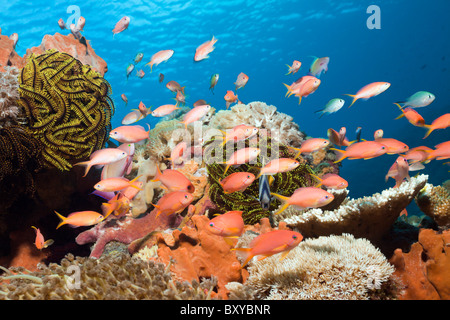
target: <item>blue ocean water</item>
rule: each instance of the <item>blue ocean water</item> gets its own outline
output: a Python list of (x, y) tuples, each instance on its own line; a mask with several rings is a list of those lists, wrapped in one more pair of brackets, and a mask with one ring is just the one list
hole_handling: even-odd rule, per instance
[[(423, 145), (431, 147), (450, 138), (450, 129), (435, 131), (424, 141), (425, 129), (412, 126), (405, 119), (393, 120), (400, 114), (393, 102), (405, 99), (417, 91), (430, 91), (437, 97), (430, 106), (418, 110), (428, 123), (450, 110), (450, 28), (447, 21), (450, 4), (449, 0), (386, 0), (382, 1), (294, 0), (273, 1), (255, 0), (172, 0), (150, 1), (141, 0), (125, 1), (51, 1), (2, 0), (0, 14), (1, 33), (8, 35), (14, 32), (19, 33), (18, 52), (23, 57), (27, 48), (39, 45), (45, 34), (69, 34), (68, 30), (61, 31), (56, 22), (61, 18), (67, 22), (73, 13), (69, 6), (76, 6), (86, 21), (83, 34), (95, 50), (108, 64), (108, 71), (105, 76), (112, 86), (116, 110), (112, 126), (120, 126), (121, 118), (141, 102), (154, 107), (172, 102), (173, 95), (164, 85), (169, 80), (174, 80), (186, 87), (188, 107), (198, 99), (204, 99), (217, 109), (225, 109), (224, 96), (227, 90), (233, 90), (238, 73), (243, 72), (250, 78), (245, 88), (238, 90), (239, 99), (244, 102), (263, 101), (294, 117), (301, 130), (313, 137), (326, 137), (327, 129), (345, 126), (350, 140), (354, 139), (354, 131), (358, 126), (362, 126), (362, 137), (371, 140), (376, 129), (384, 129), (384, 136), (400, 140), (412, 147)], [(384, 177), (397, 155), (386, 155), (370, 160), (343, 160), (341, 175), (349, 181), (350, 196), (354, 198), (378, 192), (394, 185), (393, 179), (385, 182)], [(308, 72), (313, 56), (330, 56), (329, 71), (321, 77), (322, 84), (317, 91), (304, 99), (300, 106), (296, 97), (286, 98), (284, 83), (290, 84)], [(392, 84), (388, 91), (366, 101), (359, 100), (348, 110), (351, 98), (342, 94), (355, 94), (362, 86), (375, 81), (386, 81)], [(422, 172), (430, 175), (429, 182), (437, 185), (450, 178), (449, 166), (442, 165), (444, 161), (432, 161)], [(209, 59), (194, 64), (193, 58), (196, 48), (204, 42), (211, 39), (213, 35), (219, 40)], [(322, 108), (331, 98), (345, 98), (346, 104), (339, 112), (320, 118), (314, 111)], [(151, 73), (148, 67), (143, 67), (154, 53), (165, 48), (176, 51), (170, 60), (155, 67)], [(125, 73), (127, 66), (138, 52), (144, 52), (144, 59), (136, 69), (143, 68), (147, 75), (141, 79), (133, 75), (127, 81)], [(366, 10), (372, 4), (380, 9), (380, 29), (368, 29), (367, 22), (372, 13)], [(132, 19), (128, 29), (113, 38), (111, 31), (118, 20), (125, 15)], [(299, 60), (304, 64), (296, 75), (287, 75), (287, 66), (294, 60)], [(213, 95), (209, 90), (209, 78), (216, 72), (220, 78)], [(148, 117), (139, 124), (157, 124), (154, 118)], [(120, 97), (124, 92), (129, 100), (127, 108)], [(158, 82), (159, 72), (165, 75), (164, 84)]]

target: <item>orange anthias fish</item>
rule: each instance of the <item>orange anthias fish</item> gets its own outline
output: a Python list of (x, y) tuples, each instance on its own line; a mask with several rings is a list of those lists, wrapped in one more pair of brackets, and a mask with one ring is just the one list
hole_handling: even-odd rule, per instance
[(41, 250), (46, 248), (54, 243), (54, 240), (50, 239), (45, 241), (44, 237), (40, 231), (40, 229), (33, 226), (32, 226), (36, 231), (35, 245), (37, 249)]
[(321, 178), (315, 175), (311, 174), (312, 178), (313, 177), (320, 182), (315, 187), (319, 188), (318, 187), (324, 186), (327, 188), (340, 190), (338, 189), (344, 189), (348, 187), (348, 182), (337, 174), (329, 173), (326, 174), (321, 177)]
[(249, 79), (249, 77), (245, 74), (241, 72), (238, 76), (236, 82), (234, 83), (235, 85), (235, 91), (236, 91), (241, 88), (245, 87)]
[(261, 151), (259, 148), (243, 148), (234, 152), (226, 162), (225, 161), (226, 167), (224, 172), (224, 176), (228, 170), (230, 166), (234, 165), (238, 165), (248, 163), (257, 158)]
[(141, 68), (140, 70), (136, 72), (136, 76), (137, 76), (142, 79), (145, 75), (145, 73)]
[(425, 121), (423, 117), (416, 111), (412, 108), (404, 108), (404, 109), (397, 103), (393, 103), (398, 106), (402, 113), (401, 115), (394, 119), (396, 120), (405, 117), (411, 124), (415, 126), (422, 127), (425, 125)]
[(327, 136), (330, 142), (335, 145), (338, 146), (342, 147), (343, 146), (348, 146), (351, 144), (345, 136), (346, 132), (345, 127), (342, 127), (339, 133), (333, 129), (332, 128), (328, 129), (327, 134)]
[(177, 104), (173, 105), (174, 104), (165, 104), (167, 105), (162, 105), (151, 112), (151, 115), (155, 117), (163, 117), (168, 115), (175, 111), (175, 110), (180, 109), (182, 109), (177, 106)]
[(182, 91), (184, 94), (185, 86), (181, 87), (181, 85), (175, 81), (174, 80), (170, 80), (166, 85), (167, 88), (172, 92)]
[(161, 50), (153, 55), (151, 58), (150, 62), (149, 62), (145, 65), (150, 65), (151, 71), (152, 73), (152, 68), (154, 64), (156, 66), (163, 62), (165, 62), (171, 58), (174, 53), (174, 51), (172, 50)]
[(214, 45), (218, 40), (213, 36), (211, 40), (207, 41), (198, 47), (197, 46), (196, 52), (194, 57), (194, 61), (198, 62), (199, 61), (209, 58), (209, 53), (210, 53), (215, 49)]
[(104, 149), (98, 150), (92, 153), (89, 161), (85, 161), (74, 164), (74, 166), (81, 165), (87, 166), (86, 168), (84, 176), (86, 176), (92, 166), (109, 164), (120, 160), (125, 158), (129, 155), (124, 151), (117, 148), (106, 148)]
[(424, 139), (428, 137), (434, 130), (441, 129), (445, 129), (449, 127), (450, 125), (450, 113), (447, 113), (435, 119), (431, 124), (432, 125), (424, 125), (424, 127), (428, 129), (428, 130), (425, 136), (424, 135)]
[(145, 105), (141, 100), (138, 106), (138, 109), (145, 118), (148, 114), (150, 114), (151, 110), (151, 105), (148, 109)]
[(386, 82), (373, 82), (363, 87), (354, 95), (348, 94), (344, 94), (354, 98), (353, 99), (353, 100), (349, 107), (349, 108), (359, 99), (366, 99), (366, 100), (370, 98), (378, 95), (385, 91), (390, 87), (390, 83)]
[(337, 153), (337, 160), (333, 163), (337, 163), (341, 161), (346, 158), (353, 159), (370, 159), (375, 157), (380, 156), (386, 153), (387, 149), (385, 145), (375, 141), (363, 141), (352, 144), (344, 150), (334, 149), (336, 148), (329, 148)]
[(58, 213), (59, 212), (54, 211), (61, 221), (56, 228), (57, 229), (63, 225), (67, 224), (73, 227), (89, 226), (94, 225), (104, 220), (104, 216), (97, 212), (93, 211), (82, 211), (74, 212), (65, 217)]
[(298, 72), (301, 66), (301, 62), (297, 60), (294, 60), (292, 64), (292, 66), (286, 64), (286, 65), (289, 69), (287, 74), (285, 75), (288, 75), (292, 73), (293, 74), (297, 72), (297, 70)]
[(177, 91), (175, 99), (178, 105), (178, 103), (179, 103), (183, 105), (184, 107), (186, 100), (185, 102), (186, 97), (184, 93), (180, 90), (178, 91)]
[(236, 142), (248, 139), (254, 136), (258, 133), (258, 128), (252, 126), (244, 125), (246, 124), (242, 124), (234, 127), (230, 130), (225, 131), (227, 132), (222, 132), (225, 136), (223, 143), (223, 145), (230, 141)]
[(435, 146), (436, 149), (431, 151), (426, 151), (428, 152), (428, 156), (426, 160), (428, 162), (433, 159), (440, 160), (449, 159), (450, 157), (450, 141), (446, 141)]
[(319, 150), (328, 146), (329, 146), (330, 142), (329, 140), (321, 138), (312, 138), (308, 139), (303, 142), (302, 143), (300, 148), (289, 147), (289, 148), (297, 151), (298, 152), (296, 156), (294, 157), (296, 158), (302, 153), (310, 153)]
[(125, 94), (121, 94), (121, 97), (123, 101), (127, 104), (128, 103), (128, 99)]
[(326, 73), (328, 70), (328, 66), (330, 59), (329, 57), (321, 57), (323, 58), (313, 57), (315, 58), (311, 65), (309, 70), (309, 74), (313, 76), (320, 77), (322, 73)]
[(389, 154), (396, 154), (406, 152), (409, 150), (409, 146), (402, 142), (398, 140), (391, 138), (376, 138), (374, 141), (382, 144), (386, 146), (386, 153)]
[(385, 180), (387, 181), (389, 177), (395, 179), (396, 183), (394, 187), (394, 188), (398, 188), (404, 180), (405, 178), (409, 181), (410, 180), (409, 171), (409, 165), (406, 159), (401, 156), (399, 156), (394, 163), (390, 168), (386, 176), (385, 175)]
[(128, 16), (124, 16), (117, 22), (113, 30), (112, 29), (113, 35), (114, 38), (114, 35), (123, 31), (127, 29), (129, 25), (130, 21), (130, 19)]
[(121, 122), (124, 125), (129, 125), (137, 122), (144, 118), (143, 114), (138, 110), (134, 110), (132, 111), (126, 115), (124, 117)]
[(178, 121), (183, 124), (184, 124), (186, 129), (188, 125), (203, 118), (211, 109), (211, 105), (203, 105), (195, 107), (185, 114), (183, 118), (183, 121)]
[(283, 252), (282, 256), (280, 257), (280, 261), (286, 257), (290, 250), (294, 248), (302, 241), (303, 237), (300, 233), (294, 231), (286, 230), (274, 230), (269, 232), (261, 234), (251, 241), (249, 248), (235, 248), (231, 250), (235, 250), (247, 253), (247, 257), (241, 267), (241, 268), (245, 267), (252, 258), (256, 256), (263, 256), (257, 260), (260, 260), (266, 258), (275, 254)]
[(292, 94), (299, 98), (299, 105), (301, 102), (303, 97), (306, 97), (316, 91), (319, 86), (320, 86), (321, 82), (322, 81), (313, 76), (303, 76), (292, 84), (290, 86), (286, 84), (284, 84), (288, 90), (286, 94), (289, 98)]
[(105, 220), (112, 212), (116, 217), (120, 217), (122, 216), (128, 212), (131, 206), (130, 201), (130, 199), (121, 193), (117, 193), (114, 197), (107, 202), (102, 204), (102, 209)]
[(411, 149), (402, 156), (412, 164), (420, 162), (424, 162), (427, 159), (428, 155), (428, 151), (432, 151), (434, 150), (430, 148), (425, 146), (419, 146)]
[(157, 173), (153, 179), (151, 180), (152, 182), (156, 181), (160, 181), (166, 189), (167, 189), (171, 192), (174, 191), (182, 191), (192, 193), (195, 191), (195, 188), (191, 181), (182, 173), (180, 171), (172, 169), (167, 169), (161, 172), (158, 165), (157, 168)]
[(178, 143), (171, 152), (170, 160), (173, 168), (177, 165), (181, 163), (182, 163), (182, 158), (187, 148), (187, 144), (184, 140), (183, 142)]
[(113, 192), (122, 190), (128, 187), (133, 187), (137, 189), (142, 190), (142, 189), (135, 184), (135, 183), (140, 176), (138, 176), (132, 180), (123, 177), (119, 177), (107, 178), (102, 180), (95, 184), (94, 188), (99, 191), (108, 192)]
[(216, 235), (221, 236), (229, 245), (234, 246), (235, 244), (235, 240), (243, 233), (244, 229), (244, 222), (242, 216), (243, 211), (229, 211), (225, 213), (217, 216), (209, 221), (206, 229), (210, 232)]
[(293, 194), (289, 197), (284, 196), (274, 193), (270, 194), (275, 197), (282, 202), (282, 206), (280, 208), (275, 214), (279, 214), (292, 205), (300, 209), (314, 208), (318, 208), (324, 206), (328, 204), (334, 200), (334, 195), (320, 188), (312, 187), (302, 187), (295, 190)]
[(229, 90), (227, 90), (227, 92), (224, 98), (226, 102), (226, 108), (228, 109), (231, 104), (236, 102), (238, 101), (238, 97), (233, 91)]
[(299, 166), (301, 164), (297, 160), (289, 158), (280, 158), (276, 159), (273, 159), (262, 168), (261, 169), (257, 177), (255, 178), (257, 179), (262, 175), (272, 175), (293, 170)]
[(148, 139), (150, 130), (150, 126), (151, 125), (147, 124), (149, 129), (147, 132), (143, 127), (139, 125), (127, 126), (121, 126), (114, 129), (109, 133), (110, 138), (114, 139), (122, 143), (136, 143), (143, 140)]
[(252, 184), (255, 179), (255, 178), (254, 174), (247, 172), (235, 172), (226, 177), (220, 181), (220, 185), (221, 185), (223, 189), (225, 194), (227, 194), (235, 192), (243, 192), (246, 188)]
[(182, 212), (184, 209), (190, 205), (194, 198), (192, 194), (188, 192), (180, 191), (173, 191), (175, 192), (170, 192), (166, 194), (160, 198), (156, 205), (154, 205), (157, 210), (156, 213), (156, 218), (162, 213), (169, 215)]

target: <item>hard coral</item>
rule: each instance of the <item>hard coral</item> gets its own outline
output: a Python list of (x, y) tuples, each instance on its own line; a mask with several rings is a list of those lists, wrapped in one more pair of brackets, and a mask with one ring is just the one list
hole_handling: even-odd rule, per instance
[(160, 300), (203, 300), (211, 298), (212, 289), (215, 285), (214, 280), (185, 282), (174, 281), (168, 269), (164, 264), (147, 261), (121, 253), (108, 255), (99, 259), (76, 257), (70, 254), (58, 265), (53, 263), (48, 266), (42, 266), (39, 271), (28, 273), (22, 273), (23, 269), (13, 268), (0, 277), (0, 300), (6, 300), (141, 300), (145, 299)]
[(379, 241), (389, 230), (401, 212), (415, 197), (427, 182), (428, 175), (420, 175), (413, 178), (408, 182), (404, 182), (399, 188), (390, 188), (374, 195), (357, 199), (353, 199), (346, 201), (336, 209), (331, 211), (325, 211), (319, 208), (306, 211), (301, 211), (294, 208), (289, 208), (275, 218), (278, 221), (285, 221), (289, 227), (296, 229), (306, 237), (312, 237), (325, 236), (333, 234), (350, 233), (357, 237), (366, 238), (375, 242)]
[(415, 200), (420, 209), (428, 216), (432, 218), (438, 225), (439, 227), (446, 228), (450, 228), (450, 191), (443, 186), (434, 186), (431, 184), (427, 183), (423, 189), (419, 193), (416, 197)]
[(352, 235), (343, 234), (304, 240), (288, 254), (284, 260), (279, 261), (279, 254), (251, 263), (248, 269), (250, 275), (245, 284), (240, 286), (236, 285), (227, 287), (236, 290), (231, 293), (235, 298), (246, 298), (274, 300), (321, 300), (325, 299), (334, 300), (344, 300), (390, 299), (394, 298), (391, 277), (394, 269), (388, 262), (382, 253), (366, 239), (355, 239)]
[(228, 110), (221, 110), (214, 115), (209, 123), (209, 127), (215, 129), (226, 130), (242, 124), (251, 125), (261, 129), (265, 129), (270, 132), (279, 134), (279, 141), (284, 144), (295, 147), (299, 147), (304, 139), (304, 134), (299, 131), (299, 126), (293, 122), (293, 117), (278, 111), (276, 107), (272, 105), (268, 105), (264, 102), (254, 101), (246, 105), (244, 104), (238, 104), (232, 107)]
[(20, 110), (18, 106), (17, 101), (19, 98), (19, 94), (18, 89), (19, 85), (18, 80), (19, 71), (16, 67), (12, 67), (4, 66), (5, 72), (0, 72), (0, 128), (6, 127), (10, 125), (17, 124), (21, 121), (20, 116)]
[(50, 50), (40, 56), (30, 55), (27, 65), (23, 68), (19, 77), (19, 90), (20, 96), (19, 105), (24, 108), (28, 123), (26, 127), (30, 135), (37, 139), (44, 145), (43, 156), (48, 167), (54, 167), (64, 170), (69, 170), (75, 160), (85, 159), (94, 151), (102, 148), (106, 142), (114, 107), (113, 103), (110, 97), (111, 91), (109, 83), (91, 68), (65, 53), (61, 53), (55, 50)]
[(403, 286), (401, 293), (399, 298), (403, 300), (450, 300), (450, 230), (439, 233), (430, 229), (421, 229), (419, 233), (418, 242), (413, 244), (409, 252), (403, 252), (401, 249), (397, 249), (390, 261), (396, 268), (394, 275), (399, 279)]

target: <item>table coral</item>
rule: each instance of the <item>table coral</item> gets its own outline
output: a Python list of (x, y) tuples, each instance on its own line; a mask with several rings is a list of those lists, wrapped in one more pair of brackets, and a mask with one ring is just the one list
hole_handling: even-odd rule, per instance
[(81, 233), (77, 236), (76, 241), (79, 245), (90, 243), (94, 243), (90, 256), (91, 257), (97, 258), (101, 256), (107, 243), (111, 241), (117, 241), (125, 244), (129, 244), (136, 240), (144, 237), (156, 230), (164, 230), (170, 227), (176, 227), (181, 221), (177, 215), (160, 215), (156, 220), (156, 210), (153, 211), (141, 218), (134, 218), (127, 216), (117, 219), (107, 220), (100, 223), (88, 230)]
[(420, 209), (428, 216), (432, 218), (440, 227), (445, 228), (450, 228), (450, 190), (442, 186), (434, 186), (431, 184), (427, 183), (423, 189), (419, 193), (416, 197), (415, 200)]
[(98, 73), (66, 53), (61, 53), (55, 50), (50, 50), (39, 56), (31, 55), (26, 65), (22, 70), (19, 77), (19, 92), (20, 96), (19, 105), (24, 109), (28, 123), (24, 126), (30, 135), (39, 140), (44, 146), (43, 155), (47, 166), (67, 170), (71, 169), (73, 161), (87, 159), (93, 151), (103, 148), (108, 138), (111, 120), (114, 110), (114, 105), (110, 97), (111, 91), (109, 83)]
[(421, 229), (419, 233), (418, 242), (414, 243), (408, 252), (403, 252), (400, 248), (396, 250), (390, 261), (396, 267), (395, 275), (403, 285), (399, 299), (406, 300), (450, 300), (450, 230), (440, 233), (430, 229)]
[(391, 277), (394, 270), (383, 254), (366, 239), (357, 239), (348, 234), (343, 234), (304, 240), (298, 246), (291, 250), (284, 260), (279, 261), (279, 254), (251, 263), (248, 269), (249, 277), (244, 285), (229, 285), (228, 288), (233, 289), (230, 296), (237, 298), (245, 298), (275, 300), (356, 300), (379, 299), (391, 299), (395, 297), (394, 287)]
[(389, 230), (401, 212), (415, 197), (427, 182), (428, 175), (421, 175), (411, 178), (410, 182), (404, 182), (399, 188), (390, 188), (374, 195), (345, 201), (339, 208), (331, 211), (325, 211), (319, 208), (305, 211), (298, 210), (294, 208), (289, 208), (275, 218), (278, 222), (282, 221), (286, 222), (288, 226), (297, 230), (306, 237), (314, 237), (345, 233), (350, 233), (357, 237), (366, 238), (375, 242), (379, 241)]
[(145, 261), (137, 257), (132, 257), (123, 253), (109, 255), (98, 259), (78, 257), (69, 254), (62, 260), (60, 265), (53, 263), (47, 266), (42, 265), (39, 271), (27, 272), (21, 268), (13, 268), (5, 272), (0, 278), (0, 300), (134, 300), (202, 300), (211, 299), (213, 294), (212, 290), (216, 284), (214, 279), (209, 279), (205, 281), (180, 282), (173, 279), (168, 269), (164, 264), (151, 261)]

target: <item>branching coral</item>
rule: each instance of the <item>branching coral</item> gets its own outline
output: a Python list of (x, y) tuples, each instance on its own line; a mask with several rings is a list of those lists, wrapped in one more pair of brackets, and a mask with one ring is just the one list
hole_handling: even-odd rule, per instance
[[(281, 203), (277, 200), (273, 200), (270, 205), (270, 210), (264, 210), (261, 205), (258, 199), (259, 195), (259, 184), (257, 180), (244, 191), (225, 194), (219, 182), (225, 177), (224, 174), (225, 166), (219, 162), (225, 162), (225, 158), (216, 162), (212, 162), (216, 155), (217, 142), (213, 141), (206, 148), (204, 153), (207, 164), (208, 178), (211, 185), (209, 191), (210, 198), (222, 212), (235, 210), (244, 211), (243, 216), (245, 224), (253, 224), (257, 222), (262, 218), (271, 216), (270, 212), (276, 209)], [(299, 187), (308, 186), (312, 184), (310, 173), (314, 173), (308, 164), (302, 163), (295, 169), (291, 171), (273, 175), (274, 180), (270, 187), (271, 192), (277, 193), (289, 196)], [(262, 156), (266, 164), (270, 158), (293, 157), (291, 150), (281, 144), (275, 148), (272, 145), (272, 138), (258, 135), (260, 148), (264, 148), (267, 152)], [(249, 172), (257, 175), (263, 165), (260, 158), (256, 164), (243, 164), (236, 168), (229, 168), (226, 174), (231, 174), (235, 172)], [(252, 142), (246, 141), (244, 146), (248, 147)], [(227, 146), (225, 145), (222, 150), (225, 156)]]
[(450, 190), (442, 186), (434, 186), (431, 184), (427, 183), (423, 189), (419, 193), (416, 197), (415, 200), (420, 209), (428, 216), (432, 218), (440, 227), (446, 228), (450, 228)]
[(314, 237), (345, 233), (350, 233), (358, 237), (362, 237), (374, 241), (380, 240), (389, 230), (401, 212), (415, 197), (427, 182), (428, 175), (420, 175), (413, 178), (409, 182), (405, 182), (398, 188), (390, 188), (374, 195), (357, 199), (346, 200), (339, 208), (331, 211), (325, 211), (319, 208), (306, 211), (301, 211), (294, 208), (289, 208), (276, 217), (277, 221), (284, 221), (291, 227), (296, 229), (306, 237)]
[[(161, 300), (190, 299), (201, 300), (210, 299), (212, 290), (216, 284), (213, 280), (208, 280), (201, 283), (197, 281), (187, 282), (179, 282), (173, 280), (169, 271), (169, 266), (151, 261), (145, 261), (137, 257), (131, 257), (127, 254), (119, 253), (109, 255), (98, 259), (75, 257), (70, 254), (61, 261), (61, 265), (53, 264), (43, 266), (38, 272), (26, 273), (20, 272), (14, 275), (12, 271), (22, 271), (20, 270), (7, 270), (6, 274), (0, 277), (0, 299), (9, 300), (67, 300), (139, 300), (146, 299)], [(9, 279), (9, 283), (2, 281)]]
[(344, 234), (339, 236), (335, 235), (313, 239), (306, 239), (295, 248), (280, 263), (278, 254), (260, 261), (253, 262), (249, 268), (250, 276), (244, 285), (229, 284), (227, 288), (232, 291), (232, 296), (236, 298), (246, 298), (274, 300), (321, 300), (325, 299), (334, 300), (352, 300), (385, 299), (394, 298), (393, 283), (390, 278), (394, 270), (383, 254), (366, 239), (355, 239), (352, 235)]
[(55, 50), (49, 50), (44, 54), (37, 56), (32, 55), (28, 58), (28, 62), (21, 72), (19, 78), (19, 92), (20, 96), (19, 105), (24, 108), (27, 120), (27, 131), (44, 145), (43, 156), (48, 167), (54, 167), (64, 170), (70, 170), (74, 161), (86, 158), (94, 151), (102, 148), (106, 142), (110, 125), (111, 117), (114, 111), (114, 106), (110, 97), (111, 91), (109, 83), (89, 66), (83, 64), (69, 55)]

